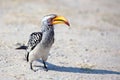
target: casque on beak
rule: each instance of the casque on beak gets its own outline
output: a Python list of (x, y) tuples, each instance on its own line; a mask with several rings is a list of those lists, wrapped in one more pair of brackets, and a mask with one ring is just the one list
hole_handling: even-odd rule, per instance
[(56, 16), (58, 17), (55, 17), (52, 21), (53, 26), (55, 24), (65, 24), (69, 26), (70, 26), (69, 22), (68, 21), (65, 17), (61, 16)]

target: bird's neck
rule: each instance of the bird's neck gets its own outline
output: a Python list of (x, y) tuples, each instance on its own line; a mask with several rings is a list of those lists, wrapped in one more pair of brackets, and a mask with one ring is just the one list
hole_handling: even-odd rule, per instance
[(42, 33), (46, 32), (47, 31), (54, 31), (54, 26), (52, 25), (44, 25), (46, 24), (42, 25), (41, 29)]
[(52, 45), (50, 44), (53, 43), (54, 35), (54, 30), (53, 26), (49, 27), (51, 26), (43, 26), (42, 29), (42, 36), (43, 34), (41, 42), (45, 47)]
[(42, 32), (43, 36), (48, 38), (53, 37), (54, 37), (54, 27), (52, 25), (48, 25), (46, 26), (42, 26)]

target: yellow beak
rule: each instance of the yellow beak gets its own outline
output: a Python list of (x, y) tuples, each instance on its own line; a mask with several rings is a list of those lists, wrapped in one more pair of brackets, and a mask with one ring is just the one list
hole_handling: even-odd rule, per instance
[(69, 26), (70, 26), (70, 25), (67, 19), (62, 16), (59, 16), (55, 17), (52, 21), (53, 26), (55, 24), (65, 24)]

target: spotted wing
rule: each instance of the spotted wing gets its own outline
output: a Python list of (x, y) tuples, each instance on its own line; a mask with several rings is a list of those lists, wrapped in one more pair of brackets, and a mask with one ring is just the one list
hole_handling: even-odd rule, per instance
[(31, 34), (28, 42), (28, 47), (29, 51), (33, 50), (38, 43), (40, 43), (40, 42), (42, 38), (42, 33), (40, 32), (35, 32)]

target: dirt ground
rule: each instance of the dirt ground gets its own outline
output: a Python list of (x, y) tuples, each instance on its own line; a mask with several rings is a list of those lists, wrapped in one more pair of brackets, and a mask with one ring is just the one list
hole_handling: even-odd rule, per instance
[[(120, 0), (57, 0), (30, 0), (0, 0), (0, 80), (120, 80)], [(30, 70), (29, 65), (25, 60), (24, 56), (26, 51), (22, 50), (15, 50), (19, 43), (22, 44), (27, 43), (30, 33), (40, 31), (41, 21), (42, 17), (52, 13), (64, 16), (68, 19), (71, 25), (70, 29), (64, 25), (55, 25), (55, 42), (51, 49), (47, 63), (49, 71), (47, 72), (38, 67), (44, 65), (39, 61), (34, 61), (34, 69), (38, 69), (38, 71), (34, 72)]]

